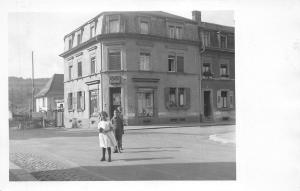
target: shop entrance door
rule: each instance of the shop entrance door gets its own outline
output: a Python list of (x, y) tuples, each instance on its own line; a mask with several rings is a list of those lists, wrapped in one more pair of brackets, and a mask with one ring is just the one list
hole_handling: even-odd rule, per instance
[(110, 94), (109, 98), (110, 96), (110, 109), (109, 113), (110, 117), (110, 119), (113, 115), (114, 110), (118, 108), (120, 105), (121, 107), (121, 87), (114, 87), (109, 89)]
[(209, 119), (210, 119), (211, 115), (211, 98), (210, 100), (211, 96), (211, 92), (209, 91), (204, 91), (204, 116), (206, 120)]

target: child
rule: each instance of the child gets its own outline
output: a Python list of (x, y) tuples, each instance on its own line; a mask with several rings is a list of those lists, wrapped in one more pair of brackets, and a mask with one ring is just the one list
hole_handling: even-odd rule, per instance
[(103, 110), (100, 114), (100, 122), (98, 123), (99, 137), (99, 144), (102, 149), (102, 157), (101, 161), (105, 161), (105, 157), (106, 149), (107, 147), (108, 155), (108, 162), (111, 162), (111, 148), (114, 148), (117, 144), (113, 131), (113, 128), (111, 123), (108, 119), (107, 121), (108, 116), (106, 112), (104, 111)]
[(120, 112), (119, 114), (118, 110), (114, 110), (114, 115), (112, 119), (111, 118), (112, 125), (113, 123), (115, 136), (117, 143), (117, 147), (115, 147), (114, 153), (121, 153), (120, 149), (122, 146), (122, 135), (124, 134), (124, 130), (123, 121), (120, 116)]

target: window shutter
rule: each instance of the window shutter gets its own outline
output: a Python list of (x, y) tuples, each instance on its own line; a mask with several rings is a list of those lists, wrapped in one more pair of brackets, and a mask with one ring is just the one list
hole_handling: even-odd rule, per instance
[(182, 56), (177, 56), (177, 72), (184, 72), (184, 57)]
[(74, 92), (73, 98), (73, 102), (72, 100), (73, 105), (72, 109), (74, 109), (75, 111), (77, 103), (76, 100), (76, 94)]
[(109, 70), (120, 70), (121, 68), (121, 52), (110, 52), (109, 55)]
[(217, 108), (221, 108), (222, 107), (221, 96), (221, 92), (219, 89), (217, 92)]
[(168, 110), (169, 108), (169, 96), (170, 88), (166, 88), (164, 89), (165, 101), (165, 105)]
[(191, 92), (190, 88), (185, 88), (186, 96), (186, 104), (187, 108), (190, 108), (191, 103), (190, 105), (191, 101), (191, 95), (190, 97)]
[(80, 92), (77, 92), (77, 110), (81, 109), (80, 106), (80, 100), (81, 102), (79, 95)]
[(229, 107), (232, 108), (233, 108), (233, 103), (234, 105), (233, 101), (234, 103), (233, 98), (234, 98), (233, 91), (229, 91)]

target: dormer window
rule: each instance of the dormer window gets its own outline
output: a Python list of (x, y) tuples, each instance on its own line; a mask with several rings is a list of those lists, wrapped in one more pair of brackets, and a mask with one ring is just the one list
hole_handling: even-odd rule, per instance
[(79, 34), (81, 33), (77, 34), (77, 44), (78, 46), (81, 42), (81, 34)]
[(69, 49), (73, 48), (72, 47), (72, 36), (70, 36), (69, 39)]
[(93, 38), (95, 35), (95, 25), (91, 25), (90, 30), (90, 38)]
[(111, 15), (107, 17), (107, 33), (116, 33), (120, 32), (120, 20), (119, 15)]

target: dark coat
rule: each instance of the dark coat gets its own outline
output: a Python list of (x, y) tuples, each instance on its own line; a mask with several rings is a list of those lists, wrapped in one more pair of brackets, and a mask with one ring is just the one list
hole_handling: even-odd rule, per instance
[(123, 133), (124, 135), (124, 127), (122, 118), (121, 118), (118, 116), (114, 116), (111, 120), (112, 124), (114, 128), (115, 136), (117, 137), (122, 136)]

